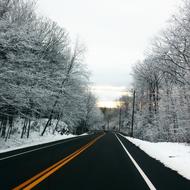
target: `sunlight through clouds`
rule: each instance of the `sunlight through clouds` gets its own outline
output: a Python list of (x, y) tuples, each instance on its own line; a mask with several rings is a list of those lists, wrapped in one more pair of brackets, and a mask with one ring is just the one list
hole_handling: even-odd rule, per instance
[(91, 89), (93, 93), (97, 96), (98, 100), (97, 105), (100, 107), (104, 107), (113, 108), (119, 106), (119, 104), (120, 104), (118, 100), (119, 98), (120, 97), (124, 95), (130, 95), (130, 92), (126, 90), (127, 89), (123, 86), (117, 87), (119, 86), (114, 86), (104, 85), (106, 86), (100, 85), (96, 85), (98, 86), (92, 86)]

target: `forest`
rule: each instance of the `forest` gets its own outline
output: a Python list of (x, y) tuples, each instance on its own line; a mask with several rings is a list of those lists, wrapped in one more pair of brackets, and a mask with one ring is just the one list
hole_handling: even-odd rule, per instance
[[(160, 32), (152, 41), (147, 51), (146, 51), (144, 60), (138, 61), (133, 68), (133, 89), (136, 93), (135, 102), (134, 137), (152, 141), (163, 141), (186, 142), (190, 142), (190, 34), (190, 1), (185, 1), (183, 5), (178, 10), (170, 19), (167, 24), (167, 27)], [(128, 101), (123, 101), (122, 112), (123, 113), (122, 120), (122, 130), (131, 133), (131, 126), (132, 100), (132, 96), (127, 96), (120, 99), (131, 99)], [(128, 117), (124, 116), (128, 113)], [(129, 105), (125, 106), (127, 102)]]
[[(77, 40), (74, 44), (66, 29), (61, 27), (55, 22), (47, 18), (41, 17), (36, 14), (36, 5), (34, 1), (14, 0), (1, 0), (0, 3), (0, 137), (6, 140), (16, 133), (20, 134), (20, 138), (30, 138), (30, 131), (38, 131), (42, 137), (47, 131), (63, 133), (65, 132), (76, 133), (78, 127), (87, 130), (89, 126), (98, 125), (102, 119), (102, 115), (100, 111), (96, 106), (96, 99), (90, 91), (89, 84), (90, 86), (89, 72), (84, 62), (85, 47)], [(39, 129), (40, 123), (43, 123), (43, 129)], [(64, 122), (64, 126), (59, 124)]]

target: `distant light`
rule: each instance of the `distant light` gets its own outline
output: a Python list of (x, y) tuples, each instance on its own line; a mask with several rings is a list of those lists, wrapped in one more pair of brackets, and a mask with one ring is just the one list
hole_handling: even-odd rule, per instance
[(118, 101), (98, 101), (97, 104), (98, 107), (107, 108), (116, 108), (121, 106), (122, 102)]

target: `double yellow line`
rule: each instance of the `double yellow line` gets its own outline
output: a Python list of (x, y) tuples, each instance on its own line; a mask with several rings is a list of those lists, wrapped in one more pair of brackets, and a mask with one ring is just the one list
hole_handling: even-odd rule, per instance
[(37, 185), (52, 174), (65, 165), (80, 154), (95, 143), (95, 142), (103, 136), (106, 134), (103, 134), (97, 137), (93, 140), (79, 149), (74, 152), (68, 156), (54, 164), (48, 168), (34, 176), (13, 189), (14, 190), (29, 190), (36, 186)]

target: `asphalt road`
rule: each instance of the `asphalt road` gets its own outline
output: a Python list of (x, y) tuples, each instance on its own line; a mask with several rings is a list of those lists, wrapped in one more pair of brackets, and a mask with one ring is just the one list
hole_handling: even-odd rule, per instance
[(134, 145), (121, 136), (110, 132), (106, 133), (101, 132), (93, 135), (84, 136), (67, 140), (60, 141), (55, 143), (50, 143), (7, 153), (0, 154), (0, 190), (18, 189), (55, 190), (113, 190), (145, 190), (149, 189), (168, 190), (190, 190), (190, 182), (173, 171), (165, 167), (160, 163), (150, 157)]

